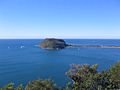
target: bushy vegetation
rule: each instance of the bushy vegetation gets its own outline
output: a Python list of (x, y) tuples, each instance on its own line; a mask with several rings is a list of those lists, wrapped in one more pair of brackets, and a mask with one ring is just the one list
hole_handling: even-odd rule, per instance
[(19, 87), (14, 87), (14, 85), (15, 84), (11, 83), (7, 85), (2, 88), (0, 88), (0, 90), (23, 90), (23, 89), (22, 85), (17, 86)]
[(35, 80), (31, 82), (29, 82), (26, 86), (25, 90), (58, 90), (58, 89), (52, 80), (43, 80), (39, 79), (41, 80)]
[(34, 80), (30, 82), (26, 85), (24, 89), (23, 89), (22, 85), (17, 86), (19, 87), (14, 87), (14, 84), (12, 83), (9, 84), (0, 89), (1, 90), (116, 90), (120, 89), (120, 62), (117, 63), (111, 66), (108, 70), (102, 71), (97, 71), (98, 66), (97, 64), (93, 65), (81, 65), (73, 64), (69, 71), (65, 74), (71, 79), (72, 79), (72, 82), (68, 82), (68, 84), (63, 88), (64, 87), (58, 88), (56, 85), (52, 80), (44, 80), (40, 79), (38, 80)]
[(9, 84), (0, 89), (1, 90), (59, 90), (56, 86), (56, 84), (51, 80), (48, 79), (44, 80), (40, 79), (38, 80), (34, 80), (28, 83), (24, 89), (23, 89), (22, 85), (17, 86), (19, 87), (14, 87), (14, 84), (12, 83)]
[(71, 69), (67, 72), (67, 74), (73, 81), (74, 82), (70, 85), (69, 85), (71, 90), (72, 87), (72, 90), (109, 90), (120, 89), (120, 62), (118, 63), (117, 63), (111, 67), (110, 68), (109, 70), (105, 71), (98, 72), (97, 69), (98, 65), (97, 64), (95, 65), (89, 66), (91, 65), (75, 65), (73, 64)]

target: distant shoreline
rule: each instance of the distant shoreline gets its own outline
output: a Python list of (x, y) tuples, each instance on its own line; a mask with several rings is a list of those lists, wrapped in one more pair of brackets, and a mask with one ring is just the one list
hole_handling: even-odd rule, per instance
[(99, 45), (86, 45), (74, 44), (68, 44), (67, 48), (68, 47), (73, 48), (120, 48), (120, 46), (111, 46)]

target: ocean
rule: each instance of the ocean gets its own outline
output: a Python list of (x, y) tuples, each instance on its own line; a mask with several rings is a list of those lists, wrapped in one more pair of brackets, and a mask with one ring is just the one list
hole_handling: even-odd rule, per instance
[[(69, 79), (65, 74), (69, 69), (70, 68), (70, 64), (91, 64), (89, 65), (95, 64), (99, 64), (98, 71), (108, 69), (111, 65), (120, 60), (120, 48), (66, 48), (62, 50), (45, 50), (38, 47), (39, 43), (43, 40), (41, 39), (1, 39), (0, 42), (0, 87), (11, 82), (15, 83), (15, 85), (21, 84), (26, 85), (30, 80), (41, 79), (46, 79), (48, 78), (53, 79), (58, 86), (64, 86), (67, 81), (69, 81)], [(73, 44), (92, 45), (120, 45), (120, 40), (118, 39), (65, 39), (66, 43)]]

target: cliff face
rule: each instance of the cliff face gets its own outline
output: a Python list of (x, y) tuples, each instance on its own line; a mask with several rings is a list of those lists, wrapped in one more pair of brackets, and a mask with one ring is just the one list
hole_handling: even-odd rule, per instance
[(67, 45), (64, 40), (60, 39), (48, 38), (47, 38), (40, 43), (40, 47), (46, 49), (64, 49)]

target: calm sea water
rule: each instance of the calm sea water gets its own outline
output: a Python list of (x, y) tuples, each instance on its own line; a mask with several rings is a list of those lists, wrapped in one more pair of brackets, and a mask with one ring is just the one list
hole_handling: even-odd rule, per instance
[[(16, 83), (16, 85), (23, 83), (25, 85), (28, 81), (41, 78), (45, 79), (46, 78), (50, 78), (54, 80), (57, 84), (58, 85), (63, 85), (69, 80), (65, 73), (70, 67), (70, 64), (74, 63), (77, 64), (99, 64), (99, 66), (98, 70), (101, 70), (106, 69), (111, 65), (117, 61), (120, 60), (120, 49), (114, 49), (106, 48), (108, 49), (98, 48), (67, 48), (62, 50), (52, 51), (44, 50), (40, 48), (37, 45), (42, 41), (40, 40), (0, 40), (0, 87), (10, 82), (12, 82)], [(90, 40), (84, 39), (67, 39), (69, 40), (64, 40), (68, 43), (74, 44), (101, 45), (120, 45), (120, 40), (98, 40), (88, 39)]]

